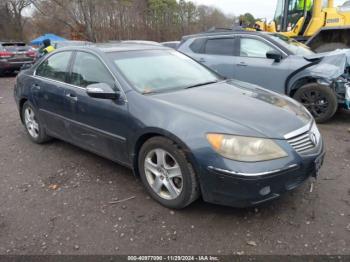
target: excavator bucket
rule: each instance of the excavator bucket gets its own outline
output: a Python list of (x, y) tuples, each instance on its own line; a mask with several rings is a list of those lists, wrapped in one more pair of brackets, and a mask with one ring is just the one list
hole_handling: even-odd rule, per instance
[(338, 49), (350, 48), (350, 26), (346, 27), (342, 26), (343, 27), (327, 27), (323, 28), (307, 41), (306, 44), (313, 50), (318, 53), (326, 52), (331, 51)]

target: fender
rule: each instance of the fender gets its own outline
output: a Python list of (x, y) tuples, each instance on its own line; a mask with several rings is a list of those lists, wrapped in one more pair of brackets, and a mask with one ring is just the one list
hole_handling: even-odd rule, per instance
[(197, 166), (196, 161), (191, 151), (187, 145), (180, 139), (175, 135), (170, 132), (160, 128), (154, 127), (149, 127), (139, 131), (133, 136), (132, 140), (128, 142), (128, 146), (130, 154), (129, 157), (132, 164), (133, 168), (134, 175), (138, 176), (138, 164), (137, 166), (138, 152), (145, 141), (152, 137), (157, 136), (162, 136), (167, 138), (175, 142), (185, 152), (188, 159), (192, 164), (194, 168)]
[(287, 78), (285, 82), (285, 94), (289, 96), (290, 94), (289, 86), (290, 84), (291, 79), (300, 72), (306, 69), (307, 68), (308, 68), (317, 64), (321, 61), (321, 59), (317, 59), (317, 60), (310, 63), (298, 69), (290, 74)]

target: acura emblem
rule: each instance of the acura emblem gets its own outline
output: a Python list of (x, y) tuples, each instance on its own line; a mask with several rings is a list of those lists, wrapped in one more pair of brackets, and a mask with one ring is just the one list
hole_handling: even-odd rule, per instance
[(316, 135), (312, 132), (311, 134), (310, 132), (310, 139), (314, 146), (318, 145), (317, 144), (317, 139)]

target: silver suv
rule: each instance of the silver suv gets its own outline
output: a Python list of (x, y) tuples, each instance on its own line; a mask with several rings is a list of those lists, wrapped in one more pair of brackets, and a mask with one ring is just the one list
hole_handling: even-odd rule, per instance
[(303, 44), (279, 34), (245, 31), (223, 30), (216, 31), (182, 37), (184, 38), (177, 50), (186, 54), (227, 78), (231, 78), (255, 84), (276, 92), (286, 94), (301, 102), (313, 115), (318, 122), (324, 122), (331, 118), (340, 106), (350, 109), (350, 100), (349, 70), (347, 62), (348, 51), (335, 51), (331, 53), (316, 54)]

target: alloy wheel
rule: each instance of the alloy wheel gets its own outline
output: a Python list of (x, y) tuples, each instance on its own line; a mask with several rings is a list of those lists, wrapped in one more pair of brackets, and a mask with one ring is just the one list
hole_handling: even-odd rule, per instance
[(322, 92), (318, 92), (313, 90), (311, 91), (305, 91), (301, 94), (300, 101), (315, 117), (319, 117), (327, 113), (329, 102), (326, 96), (324, 96)]
[(170, 153), (162, 149), (158, 148), (149, 152), (146, 157), (144, 161), (144, 167), (147, 181), (150, 186), (155, 193), (162, 198), (168, 200), (173, 200), (177, 198), (181, 193), (183, 188), (183, 178), (180, 166), (174, 157)]
[(34, 139), (37, 139), (39, 136), (39, 125), (37, 121), (36, 120), (35, 114), (32, 108), (31, 107), (27, 107), (25, 110), (24, 115), (25, 125), (28, 132)]

